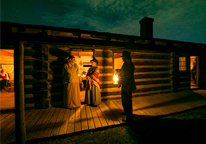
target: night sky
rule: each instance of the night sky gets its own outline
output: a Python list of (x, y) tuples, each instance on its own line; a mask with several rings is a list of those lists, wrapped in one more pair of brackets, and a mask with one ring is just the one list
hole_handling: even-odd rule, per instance
[(184, 41), (189, 42), (202, 43), (206, 44), (206, 0), (136, 0), (1, 0), (1, 21), (12, 22), (24, 24), (41, 25), (60, 27), (71, 28), (94, 31), (140, 36), (140, 26), (139, 21), (144, 17), (154, 18), (153, 28), (154, 38), (159, 38), (163, 39)]

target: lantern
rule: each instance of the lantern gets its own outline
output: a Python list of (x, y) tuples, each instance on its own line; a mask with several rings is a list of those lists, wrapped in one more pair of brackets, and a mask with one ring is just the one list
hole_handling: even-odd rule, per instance
[(117, 74), (116, 74), (114, 74), (113, 79), (113, 84), (118, 84), (118, 79), (119, 81), (118, 76)]

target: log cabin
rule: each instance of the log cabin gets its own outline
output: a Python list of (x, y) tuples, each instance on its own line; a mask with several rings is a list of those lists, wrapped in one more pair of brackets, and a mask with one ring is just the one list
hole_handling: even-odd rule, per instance
[[(115, 69), (121, 68), (123, 63), (121, 57), (120, 57), (123, 51), (131, 51), (132, 62), (135, 64), (135, 80), (137, 89), (133, 92), (133, 96), (146, 96), (155, 94), (168, 93), (193, 89), (199, 89), (206, 88), (206, 44), (186, 42), (154, 38), (153, 37), (153, 23), (154, 19), (145, 17), (140, 22), (140, 36), (133, 36), (84, 30), (45, 26), (30, 25), (6, 22), (1, 22), (1, 50), (14, 50), (14, 67), (20, 63), (22, 63), (23, 71), (19, 72), (13, 72), (22, 75), (23, 79), (22, 83), (23, 87), (24, 103), (26, 108), (46, 108), (63, 104), (62, 103), (63, 89), (62, 77), (61, 75), (63, 64), (67, 62), (66, 58), (70, 55), (74, 55), (79, 66), (80, 70), (79, 74), (84, 85), (84, 75), (90, 65), (90, 61), (93, 56), (99, 61), (98, 66), (100, 70), (100, 83), (102, 100), (117, 98), (120, 98), (120, 89), (113, 81), (113, 77)], [(195, 63), (196, 65), (196, 84), (194, 82), (191, 71)], [(84, 87), (82, 87), (81, 92), (84, 96)]]

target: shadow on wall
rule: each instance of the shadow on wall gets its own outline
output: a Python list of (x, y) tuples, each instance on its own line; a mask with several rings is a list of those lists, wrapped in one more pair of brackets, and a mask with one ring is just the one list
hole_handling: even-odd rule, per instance
[(67, 63), (67, 62), (66, 58), (70, 55), (69, 53), (57, 48), (50, 48), (49, 53), (57, 57), (57, 59), (51, 62), (49, 66), (53, 73), (53, 78), (50, 82), (51, 86), (50, 94), (51, 92), (51, 102), (52, 106), (58, 107), (62, 107), (63, 103), (63, 90), (64, 86), (63, 84), (62, 69), (65, 63)]

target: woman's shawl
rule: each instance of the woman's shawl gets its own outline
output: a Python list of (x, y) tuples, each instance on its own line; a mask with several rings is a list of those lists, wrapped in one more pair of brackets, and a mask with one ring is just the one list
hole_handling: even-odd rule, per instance
[(90, 89), (92, 89), (90, 88), (94, 85), (99, 88), (100, 91), (100, 86), (99, 81), (100, 83), (99, 78), (99, 68), (97, 67), (91, 67), (91, 69), (90, 67), (86, 76), (87, 78), (87, 83)]

